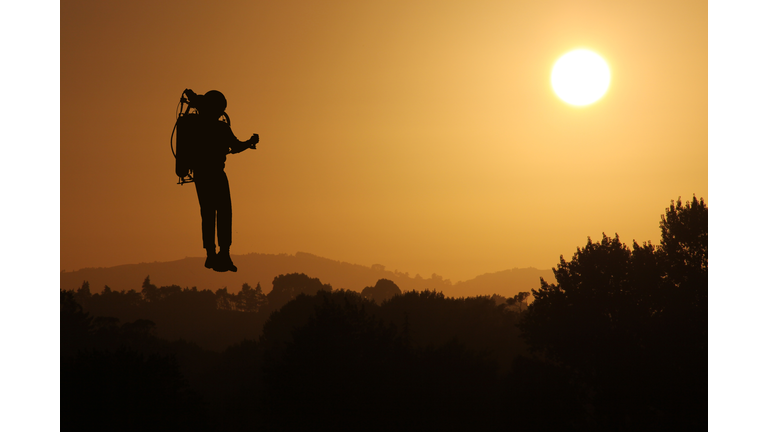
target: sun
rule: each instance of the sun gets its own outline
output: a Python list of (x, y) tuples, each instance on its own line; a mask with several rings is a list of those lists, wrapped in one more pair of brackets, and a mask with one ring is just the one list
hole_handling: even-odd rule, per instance
[(588, 105), (600, 99), (606, 92), (609, 86), (611, 78), (610, 70), (607, 63), (597, 53), (584, 49), (578, 49), (569, 52), (559, 58), (552, 69), (551, 78), (552, 87), (559, 98), (571, 105), (580, 106)]

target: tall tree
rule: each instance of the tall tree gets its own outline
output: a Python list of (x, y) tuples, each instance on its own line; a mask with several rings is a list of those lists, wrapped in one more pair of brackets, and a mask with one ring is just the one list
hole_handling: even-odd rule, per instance
[(159, 298), (160, 295), (158, 287), (152, 283), (151, 284), (149, 274), (145, 279), (142, 285), (142, 289), (141, 293), (145, 300), (149, 302), (156, 302)]
[(258, 312), (261, 307), (267, 302), (267, 298), (265, 294), (263, 294), (262, 289), (258, 282), (256, 288), (252, 288), (249, 284), (244, 283), (241, 290), (237, 295), (237, 309), (244, 312)]
[(693, 200), (683, 205), (679, 197), (675, 204), (674, 200), (663, 216), (660, 224), (661, 232), (661, 249), (664, 268), (671, 288), (677, 288), (681, 290), (686, 302), (697, 308), (706, 308), (708, 294), (707, 285), (708, 263), (708, 210), (702, 198), (697, 200), (694, 194)]
[(694, 197), (694, 201), (683, 206), (679, 200), (667, 209), (661, 220), (661, 246), (634, 243), (631, 250), (616, 238), (604, 236), (598, 244), (588, 239), (585, 248), (578, 248), (569, 262), (562, 258), (553, 270), (556, 282), (552, 285), (541, 279), (541, 288), (533, 291), (534, 301), (520, 324), (524, 336), (533, 351), (567, 368), (573, 377), (593, 393), (592, 401), (610, 429), (629, 418), (650, 428), (657, 413), (663, 413), (666, 422), (677, 422), (680, 427), (687, 427), (706, 419), (706, 379), (707, 219), (706, 204)]

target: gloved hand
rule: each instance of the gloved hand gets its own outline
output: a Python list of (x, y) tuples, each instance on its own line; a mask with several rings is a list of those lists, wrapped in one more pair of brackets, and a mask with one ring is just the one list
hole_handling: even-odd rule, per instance
[(257, 134), (253, 134), (251, 138), (247, 139), (249, 140), (247, 141), (250, 147), (250, 148), (255, 149), (256, 147), (256, 145), (259, 141), (259, 135)]

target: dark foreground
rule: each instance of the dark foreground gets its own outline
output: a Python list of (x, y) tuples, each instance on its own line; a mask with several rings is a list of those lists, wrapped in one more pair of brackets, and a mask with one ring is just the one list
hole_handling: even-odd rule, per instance
[(663, 217), (661, 246), (633, 244), (631, 250), (616, 237), (589, 243), (554, 269), (554, 282), (533, 290), (534, 303), (527, 307), (526, 293), (508, 299), (496, 296), (455, 299), (430, 291), (401, 293), (393, 283), (384, 279), (360, 293), (335, 289), (303, 274), (279, 275), (268, 295), (246, 285), (238, 294), (153, 286), (148, 277), (140, 291), (91, 293), (86, 283), (79, 291), (61, 291), (61, 430), (189, 430), (198, 431), (283, 430), (587, 430), (592, 431), (703, 430), (707, 425), (707, 210), (703, 202), (695, 202), (670, 206)]

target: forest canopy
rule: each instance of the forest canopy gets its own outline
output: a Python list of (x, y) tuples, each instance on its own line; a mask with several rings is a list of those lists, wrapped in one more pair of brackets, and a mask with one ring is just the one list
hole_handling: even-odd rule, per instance
[[(707, 391), (708, 209), (703, 200), (695, 197), (689, 202), (673, 201), (660, 218), (661, 243), (623, 244), (617, 234), (578, 247), (569, 261), (563, 257), (553, 270), (554, 280), (509, 298), (493, 295), (454, 299), (436, 291), (402, 291), (392, 280), (383, 279), (359, 292), (335, 288), (300, 272), (276, 276), (269, 294), (247, 284), (237, 293), (153, 285), (147, 276), (140, 290), (91, 292), (87, 281), (77, 291), (61, 291), (62, 425), (74, 425), (83, 417), (100, 415), (83, 410), (83, 406), (102, 406), (102, 415), (119, 416), (130, 405), (106, 404), (97, 395), (108, 394), (120, 402), (142, 397), (145, 416), (134, 417), (133, 427), (146, 427), (155, 418), (193, 430), (310, 429), (321, 423), (339, 430), (388, 430), (412, 426), (491, 430), (513, 426), (526, 430), (693, 430), (707, 427)], [(166, 410), (155, 410), (157, 403), (167, 403)], [(133, 376), (130, 382), (117, 376)]]

